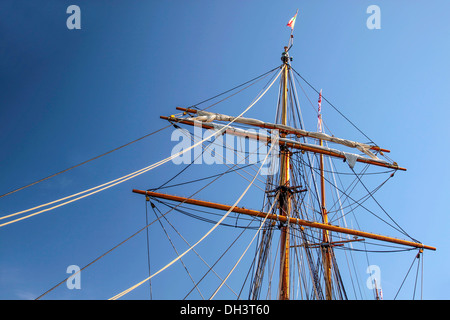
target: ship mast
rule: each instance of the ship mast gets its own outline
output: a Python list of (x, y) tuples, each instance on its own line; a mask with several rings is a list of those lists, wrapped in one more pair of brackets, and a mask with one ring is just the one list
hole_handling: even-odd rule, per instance
[[(325, 229), (322, 230), (323, 238), (321, 247), (322, 249), (322, 255), (324, 271), (325, 275), (325, 279), (326, 299), (331, 301), (332, 297), (331, 266), (331, 245), (329, 235), (329, 231)], [(324, 224), (328, 224), (328, 216), (326, 208), (325, 193), (324, 163), (324, 157), (322, 153), (320, 156), (320, 172), (321, 194), (321, 211)], [(323, 146), (323, 142), (324, 141), (320, 140), (320, 146)]]
[[(290, 152), (286, 145), (280, 149), (280, 165), (279, 198), (279, 209), (280, 215), (290, 217), (291, 200), (289, 191), (290, 179)], [(281, 229), (280, 250), (280, 287), (279, 300), (289, 300), (289, 267), (290, 263), (289, 258), (290, 243), (289, 230), (289, 224), (284, 224)], [(281, 125), (287, 125), (287, 94), (288, 88), (287, 83), (289, 67), (288, 47), (284, 47), (285, 50), (282, 56), (283, 65), (282, 82), (282, 100)], [(280, 135), (281, 139), (286, 137), (286, 133), (281, 133)]]
[[(323, 228), (322, 233), (322, 241), (321, 248), (323, 265), (325, 282), (326, 298), (328, 300), (332, 300), (332, 292), (331, 269), (331, 243), (330, 238), (329, 231)], [(328, 224), (328, 213), (326, 207), (325, 185), (324, 168), (324, 158), (323, 154), (320, 154), (320, 163), (319, 167), (320, 173), (321, 200), (321, 211), (322, 219), (324, 224)], [(318, 116), (318, 132), (322, 134), (322, 117), (321, 112), (322, 90), (320, 90), (318, 103), (319, 107)], [(323, 140), (319, 138), (319, 145), (323, 148)]]
[[(280, 232), (280, 257), (278, 299), (283, 300), (290, 300), (290, 281), (290, 249), (297, 246), (291, 244), (291, 233), (297, 230), (306, 231), (320, 230), (322, 239), (316, 244), (305, 241), (302, 245), (306, 251), (313, 247), (320, 248), (318, 259), (322, 254), (323, 277), (325, 284), (325, 298), (329, 300), (339, 298), (339, 284), (335, 284), (333, 297), (332, 270), (333, 246), (341, 245), (345, 242), (362, 241), (361, 237), (408, 246), (414, 248), (436, 250), (435, 247), (425, 245), (416, 241), (410, 241), (329, 224), (326, 206), (324, 167), (324, 156), (346, 160), (348, 156), (353, 161), (403, 171), (407, 170), (394, 163), (387, 162), (376, 157), (370, 150), (377, 151), (381, 153), (390, 151), (382, 148), (327, 135), (322, 132), (315, 133), (288, 126), (288, 84), (291, 67), (290, 63), (291, 59), (288, 53), (290, 47), (285, 46), (281, 59), (283, 63), (281, 67), (281, 102), (278, 106), (277, 117), (278, 124), (262, 122), (261, 120), (223, 115), (190, 108), (176, 108), (185, 114), (196, 114), (196, 117), (179, 118), (174, 116), (168, 117), (160, 117), (172, 123), (179, 123), (193, 126), (199, 123), (201, 128), (206, 129), (224, 128), (213, 120), (239, 123), (279, 131), (280, 138), (273, 142), (270, 137), (233, 127), (228, 125), (224, 133), (259, 140), (264, 138), (265, 143), (278, 143), (280, 148), (278, 185), (275, 190), (278, 201), (277, 214), (270, 210), (266, 212), (211, 202), (148, 191), (134, 189), (133, 192), (155, 198), (239, 213), (268, 220), (272, 226), (279, 222)], [(319, 167), (320, 197), (317, 193), (322, 219), (322, 223), (298, 215), (297, 200), (292, 194), (308, 190), (297, 190), (296, 171), (291, 168), (296, 159), (290, 148), (302, 153), (310, 153), (319, 155)], [(323, 144), (325, 140), (357, 149), (369, 156), (369, 158), (329, 148)], [(331, 232), (355, 236), (354, 240), (331, 242)], [(310, 144), (291, 139), (292, 136), (301, 137), (310, 137), (318, 140), (319, 144)], [(311, 273), (312, 277), (316, 280), (317, 274)], [(322, 294), (316, 298), (323, 298)]]

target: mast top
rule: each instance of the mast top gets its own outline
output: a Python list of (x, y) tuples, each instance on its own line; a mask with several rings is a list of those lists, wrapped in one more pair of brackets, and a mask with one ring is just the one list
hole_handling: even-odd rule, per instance
[(286, 45), (284, 48), (284, 52), (282, 54), (281, 61), (282, 59), (283, 63), (287, 65), (289, 61), (291, 61), (294, 59), (288, 55), (288, 48)]

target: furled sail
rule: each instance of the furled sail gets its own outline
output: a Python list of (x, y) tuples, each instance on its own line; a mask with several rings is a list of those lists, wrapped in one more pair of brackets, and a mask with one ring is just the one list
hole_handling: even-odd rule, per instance
[(266, 128), (275, 129), (297, 135), (297, 136), (301, 136), (313, 138), (340, 144), (348, 147), (355, 148), (372, 158), (372, 159), (379, 160), (377, 156), (369, 150), (374, 149), (374, 146), (362, 143), (340, 138), (319, 132), (313, 132), (288, 126), (286, 125), (270, 123), (255, 119), (242, 117), (238, 118), (227, 115), (198, 110), (196, 117), (188, 118), (186, 119), (190, 120), (206, 122), (219, 121), (224, 121), (228, 122), (233, 121), (239, 123)]

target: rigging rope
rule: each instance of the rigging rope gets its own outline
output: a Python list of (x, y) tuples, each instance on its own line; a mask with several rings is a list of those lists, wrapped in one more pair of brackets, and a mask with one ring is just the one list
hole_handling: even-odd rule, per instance
[(212, 300), (217, 293), (232, 273), (240, 262), (250, 247), (256, 237), (259, 233), (267, 218), (276, 202), (277, 201), (274, 201), (271, 207), (265, 216), (263, 221), (261, 221), (260, 226), (248, 245), (236, 263), (233, 267), (219, 286), (211, 296), (208, 300)]
[[(161, 218), (164, 217), (179, 206), (180, 206), (185, 202), (181, 202), (169, 210), (165, 214), (161, 214), (160, 218), (153, 221), (147, 225), (140, 229), (130, 236), (113, 247), (92, 261), (75, 273), (66, 278), (36, 298), (37, 301), (42, 297), (58, 287), (59, 286), (67, 281), (71, 277), (75, 276), (78, 273), (84, 270), (94, 263), (113, 251), (123, 244), (137, 235), (144, 230), (145, 230)], [(212, 181), (211, 181), (201, 188), (189, 196), (187, 199), (191, 198), (204, 189), (209, 186), (220, 178), (222, 176), (218, 176)], [(231, 168), (221, 174), (226, 174)]]
[[(405, 281), (408, 276), (408, 275), (416, 260), (416, 259), (420, 259), (420, 251), (416, 256), (415, 254), (413, 261), (410, 266), (400, 286), (394, 298), (394, 301), (397, 297), (397, 296), (399, 293)], [(419, 262), (418, 263), (419, 265)]]
[(115, 300), (120, 298), (141, 285), (166, 269), (182, 258), (185, 255), (189, 252), (200, 243), (213, 232), (237, 205), (242, 199), (247, 192), (253, 184), (255, 180), (262, 168), (273, 148), (276, 144), (273, 144), (270, 149), (267, 153), (265, 158), (257, 173), (255, 175), (252, 180), (244, 191), (233, 205), (221, 219), (201, 238), (180, 255), (149, 277), (139, 282), (131, 287), (112, 297), (110, 300)]
[[(159, 219), (157, 219), (165, 234), (167, 238), (175, 252), (177, 256), (179, 255), (178, 251), (175, 246), (173, 242), (163, 224), (161, 220)], [(203, 300), (204, 300), (204, 298), (198, 286), (198, 285), (193, 278), (182, 259), (180, 259), (180, 261), (183, 266), (189, 277), (193, 283), (195, 288), (196, 288)], [(152, 203), (151, 202), (152, 208), (152, 209), (156, 217), (159, 218)], [(150, 273), (149, 276), (151, 275)]]
[(365, 189), (369, 194), (371, 197), (375, 202), (390, 219), (401, 231), (401, 232), (412, 240), (418, 243), (420, 243), (419, 241), (413, 238), (394, 220), (393, 219), (381, 205), (375, 198), (373, 195), (367, 188), (361, 180), (359, 176), (355, 173), (354, 169), (350, 167), (353, 172), (356, 176)]
[[(336, 107), (328, 100), (322, 95), (322, 98), (332, 107), (346, 120), (355, 128), (362, 134), (372, 143), (376, 145), (376, 143), (371, 139), (360, 129), (349, 119), (340, 111), (339, 111), (337, 107)], [(305, 79), (293, 68), (291, 67), (294, 72), (311, 88), (318, 94), (319, 94), (319, 91), (316, 89)]]
[(187, 152), (213, 137), (222, 133), (235, 121), (242, 116), (256, 104), (265, 94), (271, 87), (284, 69), (284, 66), (275, 78), (265, 90), (239, 115), (216, 132), (213, 133), (207, 137), (191, 146), (181, 151), (155, 163), (151, 165), (119, 178), (106, 183), (83, 191), (39, 206), (18, 212), (6, 216), (0, 217), (0, 220), (11, 217), (37, 209), (59, 202), (84, 194), (84, 195), (49, 208), (41, 210), (23, 217), (1, 224), (0, 227), (2, 227), (31, 217), (39, 214), (45, 212), (52, 210), (70, 203), (84, 198), (117, 185), (149, 171), (161, 165), (166, 163), (179, 156)]
[[(225, 94), (234, 90), (247, 84), (264, 76), (270, 73), (279, 68), (279, 65), (271, 70), (259, 76), (245, 82), (228, 90), (221, 93), (217, 95), (210, 98), (204, 100), (191, 106), (191, 107), (199, 109), (197, 107), (197, 106), (204, 103), (214, 99)], [(208, 108), (212, 107), (213, 106), (209, 106)]]
[(92, 161), (100, 158), (113, 152), (123, 148), (141, 140), (159, 132), (171, 126), (169, 125), (160, 129), (127, 143), (109, 151), (92, 158), (75, 165), (63, 170), (46, 177), (29, 184), (11, 191), (4, 194), (0, 195), (0, 199), (1, 198), (19, 191), (51, 178), (63, 173), (71, 170)]
[[(111, 150), (92, 158), (75, 165), (53, 174), (48, 176), (16, 189), (10, 191), (4, 194), (0, 195), (0, 199), (1, 198), (19, 191), (27, 188), (44, 181), (66, 172), (76, 168), (92, 161), (100, 158), (113, 152), (123, 148), (141, 140), (159, 132), (171, 126), (169, 125), (158, 130), (143, 136)], [(233, 88), (223, 92), (211, 98), (202, 101), (192, 106), (195, 107), (201, 104), (211, 100), (220, 96), (236, 89), (246, 84), (258, 79), (262, 78), (275, 70), (280, 67), (277, 67), (261, 75), (243, 83)], [(249, 87), (258, 82), (255, 82), (243, 89), (232, 95), (234, 95)]]
[[(151, 274), (150, 253), (149, 233), (149, 231), (147, 227), (146, 229), (146, 233), (147, 253), (148, 273), (150, 276)], [(148, 220), (148, 202), (149, 202), (146, 198), (145, 206), (145, 210), (146, 226), (149, 225)], [(149, 282), (149, 295), (151, 301), (152, 299), (152, 285), (150, 280)]]
[[(208, 270), (204, 276), (197, 282), (191, 290), (184, 298), (183, 300), (185, 300), (189, 295), (200, 283), (207, 274), (211, 271), (220, 279), (218, 280), (222, 280), (222, 279), (213, 268), (218, 261), (212, 266), (209, 265), (199, 254), (194, 248), (193, 251), (201, 260), (206, 266)], [(188, 242), (165, 216), (164, 214), (164, 218), (166, 221), (172, 228), (188, 246), (190, 246), (189, 242)], [(155, 209), (162, 215), (163, 215), (161, 211), (155, 205)], [(237, 297), (237, 294), (227, 285), (227, 286)]]

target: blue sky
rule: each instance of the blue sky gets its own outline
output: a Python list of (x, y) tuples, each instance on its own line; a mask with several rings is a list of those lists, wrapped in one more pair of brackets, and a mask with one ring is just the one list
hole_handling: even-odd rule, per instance
[[(187, 107), (279, 66), (281, 53), (291, 33), (286, 23), (299, 8), (292, 51), (293, 67), (317, 88), (374, 141), (393, 152), (389, 156), (409, 171), (399, 172), (376, 197), (402, 227), (421, 242), (438, 247), (437, 252), (424, 252), (424, 299), (448, 299), (449, 276), (441, 268), (450, 262), (448, 251), (444, 246), (449, 219), (446, 211), (450, 176), (444, 161), (448, 152), (445, 147), (449, 132), (446, 121), (448, 117), (450, 54), (448, 14), (450, 4), (445, 1), (276, 1), (37, 1), (7, 1), (0, 3), (0, 81), (3, 89), (0, 93), (0, 195), (110, 150), (166, 125), (158, 116), (174, 114), (177, 106)], [(145, 189), (160, 185), (180, 170), (179, 166), (167, 165), (93, 196), (0, 229), (0, 299), (28, 299), (36, 297), (66, 277), (66, 268), (73, 264), (83, 266), (141, 228), (145, 222), (145, 201), (130, 189)], [(59, 176), (0, 199), (0, 216), (13, 213), (75, 193), (127, 174), (167, 157), (173, 146), (168, 130)], [(82, 290), (69, 290), (63, 285), (48, 295), (48, 299), (107, 299), (148, 276), (145, 233), (142, 234), (82, 272)], [(371, 257), (371, 263), (381, 265), (384, 296), (392, 299), (415, 253)], [(365, 138), (341, 118), (328, 105), (323, 104), (323, 119), (335, 128), (332, 134), (363, 142)], [(153, 271), (173, 259), (172, 247), (158, 239), (163, 234), (155, 229), (150, 235), (154, 246)], [(273, 121), (276, 99), (276, 90), (249, 112), (248, 116)], [(245, 179), (240, 190), (222, 184), (220, 191), (201, 194), (203, 198), (232, 204), (246, 185)], [(232, 100), (214, 111), (238, 115), (257, 93), (259, 88), (237, 100)], [(171, 289), (179, 284), (175, 278), (168, 276), (153, 280), (155, 298), (172, 297)], [(381, 30), (368, 30), (366, 8), (374, 3), (381, 8)], [(81, 30), (68, 30), (66, 9), (73, 3), (81, 8)], [(148, 299), (148, 286), (144, 285), (126, 297), (133, 299)], [(192, 242), (211, 226), (200, 224), (196, 232), (186, 231)], [(214, 259), (216, 252), (206, 245), (200, 249)], [(258, 208), (260, 201), (255, 192), (255, 201), (245, 202), (246, 206)], [(177, 194), (186, 196), (192, 189), (179, 188)], [(184, 272), (177, 264), (170, 273)], [(305, 117), (312, 112), (305, 102)], [(240, 230), (228, 230), (230, 238)], [(187, 171), (185, 180), (197, 173)], [(221, 243), (218, 234), (211, 244)], [(314, 129), (314, 117), (308, 129)], [(202, 174), (213, 172), (208, 167)]]

